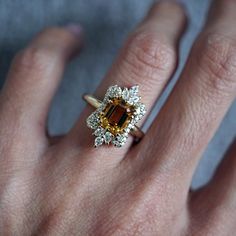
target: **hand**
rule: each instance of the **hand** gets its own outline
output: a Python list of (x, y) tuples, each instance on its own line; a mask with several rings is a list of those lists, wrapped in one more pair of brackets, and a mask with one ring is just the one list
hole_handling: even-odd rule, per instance
[[(93, 138), (90, 131), (86, 126), (85, 118), (93, 111), (90, 107), (86, 107), (76, 124), (67, 135), (56, 140), (48, 137), (45, 133), (45, 124), (49, 106), (63, 72), (65, 64), (81, 47), (81, 39), (78, 28), (74, 27), (48, 29), (39, 34), (26, 49), (17, 54), (13, 62), (5, 85), (1, 93), (0, 104), (0, 235), (83, 235), (146, 235), (174, 235), (221, 236), (235, 234), (236, 200), (236, 145), (234, 144), (208, 185), (196, 191), (189, 193), (192, 176), (202, 154), (236, 95), (236, 0), (217, 0), (214, 4), (208, 22), (194, 45), (185, 68), (180, 79), (160, 113), (140, 143), (131, 146), (132, 136), (123, 148), (105, 147), (93, 148)], [(148, 15), (129, 38), (116, 61), (96, 92), (96, 96), (102, 98), (108, 86), (116, 84), (123, 86), (140, 84), (140, 92), (149, 112), (176, 67), (177, 53), (177, 45), (185, 26), (185, 17), (182, 8), (173, 3), (162, 3), (154, 5)]]

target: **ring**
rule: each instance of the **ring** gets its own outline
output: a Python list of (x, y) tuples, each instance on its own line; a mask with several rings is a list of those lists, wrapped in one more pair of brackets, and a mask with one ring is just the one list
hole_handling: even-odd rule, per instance
[(103, 144), (112, 144), (116, 147), (122, 147), (126, 142), (129, 134), (133, 135), (136, 141), (141, 139), (145, 134), (136, 126), (137, 122), (141, 120), (144, 115), (146, 111), (145, 105), (139, 101), (142, 97), (138, 96), (139, 86), (135, 85), (128, 89), (127, 87), (122, 88), (117, 85), (109, 87), (106, 92), (104, 99), (101, 101), (91, 95), (87, 94), (84, 95), (83, 98), (87, 103), (93, 106), (96, 110), (88, 117), (86, 121), (88, 127), (94, 130), (93, 135), (96, 136), (94, 146), (97, 147)]

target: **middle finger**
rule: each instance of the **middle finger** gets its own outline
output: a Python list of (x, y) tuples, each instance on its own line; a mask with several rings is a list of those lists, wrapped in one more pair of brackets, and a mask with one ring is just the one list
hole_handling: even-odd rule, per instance
[[(128, 39), (117, 60), (95, 93), (98, 98), (102, 98), (104, 95), (107, 88), (111, 85), (115, 85), (116, 84), (122, 87), (129, 87), (136, 84), (140, 85), (140, 94), (142, 97), (142, 101), (146, 106), (149, 112), (158, 96), (167, 82), (174, 70), (176, 65), (176, 48), (185, 23), (185, 17), (182, 8), (174, 3), (170, 3), (162, 2), (153, 6), (145, 19)], [(70, 146), (74, 145), (81, 148), (84, 147), (88, 150), (94, 150), (93, 145), (94, 141), (90, 131), (86, 126), (85, 120), (92, 110), (90, 107), (87, 107), (82, 114), (78, 122), (69, 134), (67, 138)], [(108, 147), (112, 149), (113, 155), (115, 159), (120, 160), (124, 154), (128, 149), (130, 145), (128, 144), (121, 148)], [(96, 155), (101, 155), (103, 158), (111, 155), (103, 146), (96, 149)], [(82, 138), (77, 134), (83, 134)]]

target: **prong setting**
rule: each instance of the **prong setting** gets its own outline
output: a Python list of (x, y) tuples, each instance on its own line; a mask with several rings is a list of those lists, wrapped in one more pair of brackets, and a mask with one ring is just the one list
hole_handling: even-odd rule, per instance
[(96, 136), (94, 146), (97, 147), (103, 144), (112, 144), (116, 147), (122, 147), (126, 142), (129, 134), (136, 124), (136, 123), (140, 121), (145, 114), (146, 110), (145, 105), (139, 101), (141, 98), (138, 94), (139, 89), (138, 85), (133, 86), (130, 88), (122, 88), (117, 85), (109, 87), (101, 104), (96, 111), (91, 114), (87, 119), (87, 126), (93, 130), (94, 130), (93, 135)]

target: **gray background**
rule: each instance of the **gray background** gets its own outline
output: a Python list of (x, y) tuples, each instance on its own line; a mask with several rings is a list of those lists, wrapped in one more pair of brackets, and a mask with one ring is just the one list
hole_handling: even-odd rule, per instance
[[(0, 0), (0, 81), (2, 86), (11, 60), (16, 51), (25, 46), (30, 39), (34, 35), (45, 26), (54, 25), (63, 25), (71, 22), (82, 23), (86, 34), (86, 46), (79, 57), (68, 66), (62, 83), (54, 100), (49, 119), (49, 128), (52, 133), (59, 133), (68, 131), (75, 121), (85, 104), (81, 99), (81, 95), (85, 92), (92, 92), (103, 77), (113, 60), (118, 50), (121, 46), (126, 36), (143, 17), (153, 1), (149, 0), (115, 0), (111, 1), (99, 0), (30, 0)], [(206, 182), (209, 178), (225, 150), (235, 135), (236, 131), (236, 103), (234, 103), (224, 120), (219, 130), (206, 151), (193, 179), (193, 186), (196, 187)], [(161, 98), (157, 105), (149, 123), (159, 109), (171, 89), (178, 78), (193, 41), (201, 28), (210, 2), (206, 0), (182, 0), (186, 6), (189, 17), (189, 27), (181, 43), (180, 58), (180, 64), (176, 74), (169, 85), (166, 92)]]

